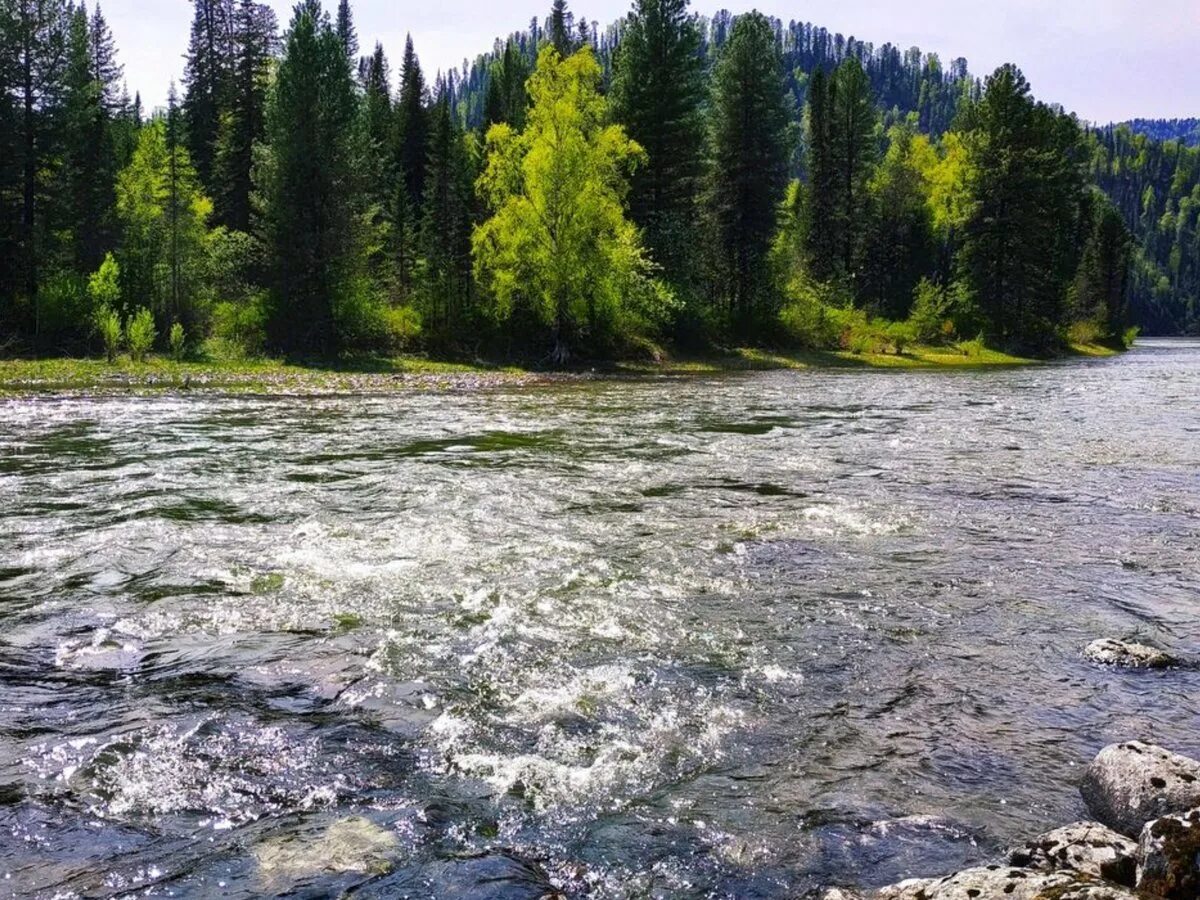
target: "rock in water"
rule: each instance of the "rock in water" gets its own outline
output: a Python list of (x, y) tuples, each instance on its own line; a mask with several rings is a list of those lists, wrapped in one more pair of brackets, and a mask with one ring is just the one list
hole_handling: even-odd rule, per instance
[(1126, 888), (1097, 881), (1088, 876), (1070, 872), (1043, 873), (1022, 868), (992, 866), (967, 870), (939, 880), (912, 881), (880, 890), (876, 895), (879, 900), (1136, 900), (1136, 895)]
[(1125, 668), (1146, 669), (1162, 669), (1177, 665), (1179, 661), (1174, 657), (1164, 651), (1146, 645), (1111, 639), (1101, 639), (1090, 644), (1083, 652), (1084, 658), (1097, 663)]
[(1041, 872), (1069, 871), (1091, 876), (1132, 888), (1136, 881), (1138, 844), (1098, 822), (1081, 822), (1049, 832), (1010, 852), (1009, 863)]
[(1194, 900), (1200, 896), (1200, 808), (1187, 813), (1168, 816), (1149, 823), (1144, 828), (1140, 839), (1137, 887), (1140, 891), (1170, 900)]
[(270, 838), (253, 848), (262, 876), (273, 882), (280, 880), (300, 880), (322, 874), (355, 873), (366, 875), (380, 875), (391, 871), (398, 851), (399, 841), (395, 834), (363, 818), (353, 817), (335, 822), (327, 828), (314, 834), (304, 834)]
[(1109, 746), (1101, 751), (1086, 772), (1080, 790), (1087, 807), (1100, 822), (1129, 837), (1138, 837), (1146, 823), (1161, 817), (1189, 811), (1200, 806), (1200, 762), (1171, 752), (1162, 748), (1137, 742)]

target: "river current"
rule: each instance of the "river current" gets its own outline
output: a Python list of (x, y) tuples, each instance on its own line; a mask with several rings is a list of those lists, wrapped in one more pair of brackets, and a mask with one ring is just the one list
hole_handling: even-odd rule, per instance
[(1200, 656), (1200, 342), (1147, 340), (1122, 357), (986, 372), (813, 371), (588, 382), (476, 391), (328, 397), (15, 397), (0, 401), (0, 897), (447, 897), (452, 898), (796, 898), (821, 885), (875, 886), (992, 859), (1008, 845), (1085, 815), (1076, 784), (1103, 744), (1136, 737), (1200, 755), (1200, 671), (1111, 671), (1083, 661), (1079, 651), (1096, 637), (1132, 638)]

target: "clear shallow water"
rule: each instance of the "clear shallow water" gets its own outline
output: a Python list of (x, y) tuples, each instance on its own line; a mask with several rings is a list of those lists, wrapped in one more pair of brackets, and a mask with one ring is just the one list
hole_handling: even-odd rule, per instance
[[(778, 373), (466, 393), (320, 399), (189, 398), (4, 400), (0, 411), (0, 891), (17, 896), (303, 896), (539, 898), (553, 885), (567, 897), (795, 897), (822, 883), (881, 884), (986, 860), (1009, 843), (1083, 815), (1075, 785), (1084, 765), (1104, 743), (1136, 736), (1200, 754), (1200, 672), (1120, 673), (1084, 664), (1078, 652), (1096, 636), (1136, 637), (1200, 656), (1200, 342), (1147, 341), (1123, 358), (990, 373)], [(343, 872), (328, 841), (348, 827), (373, 836), (384, 860)]]

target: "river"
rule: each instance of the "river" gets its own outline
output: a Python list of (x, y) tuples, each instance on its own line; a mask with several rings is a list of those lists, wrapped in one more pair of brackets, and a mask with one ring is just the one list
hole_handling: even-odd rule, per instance
[(1200, 671), (1107, 671), (1079, 657), (1094, 637), (1135, 637), (1184, 653), (1200, 651), (1200, 342), (1146, 340), (1123, 357), (981, 372), (809, 371), (585, 382), (516, 389), (311, 398), (220, 396), (8, 398), (0, 406), (0, 894), (39, 897), (246, 897), (270, 895), (534, 899), (554, 887), (566, 897), (792, 898), (825, 883), (873, 886), (990, 859), (1014, 842), (1085, 815), (1076, 787), (1084, 766), (1104, 743), (1136, 737), (1200, 755)]

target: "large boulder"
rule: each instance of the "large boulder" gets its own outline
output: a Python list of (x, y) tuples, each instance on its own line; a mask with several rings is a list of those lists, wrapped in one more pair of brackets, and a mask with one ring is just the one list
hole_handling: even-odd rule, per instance
[(1185, 814), (1171, 815), (1148, 823), (1143, 830), (1139, 846), (1138, 890), (1170, 900), (1194, 900), (1200, 896), (1200, 809), (1195, 809)]
[(1171, 752), (1162, 748), (1137, 742), (1106, 746), (1089, 767), (1079, 790), (1090, 811), (1100, 822), (1129, 837), (1138, 837), (1146, 823), (1164, 816), (1186, 812), (1200, 806), (1200, 762)]
[(1136, 900), (1136, 895), (1126, 888), (1101, 882), (1089, 876), (1073, 872), (1037, 872), (1029, 869), (1005, 866), (991, 866), (966, 870), (942, 879), (909, 881), (877, 892), (877, 900)]
[(1105, 826), (1095, 822), (1081, 822), (1051, 831), (1012, 851), (1008, 860), (1011, 865), (1043, 872), (1075, 872), (1133, 888), (1136, 878), (1138, 844)]
[(1101, 639), (1090, 644), (1083, 652), (1084, 658), (1100, 664), (1135, 669), (1163, 669), (1178, 665), (1179, 660), (1166, 652), (1146, 645), (1112, 639)]

